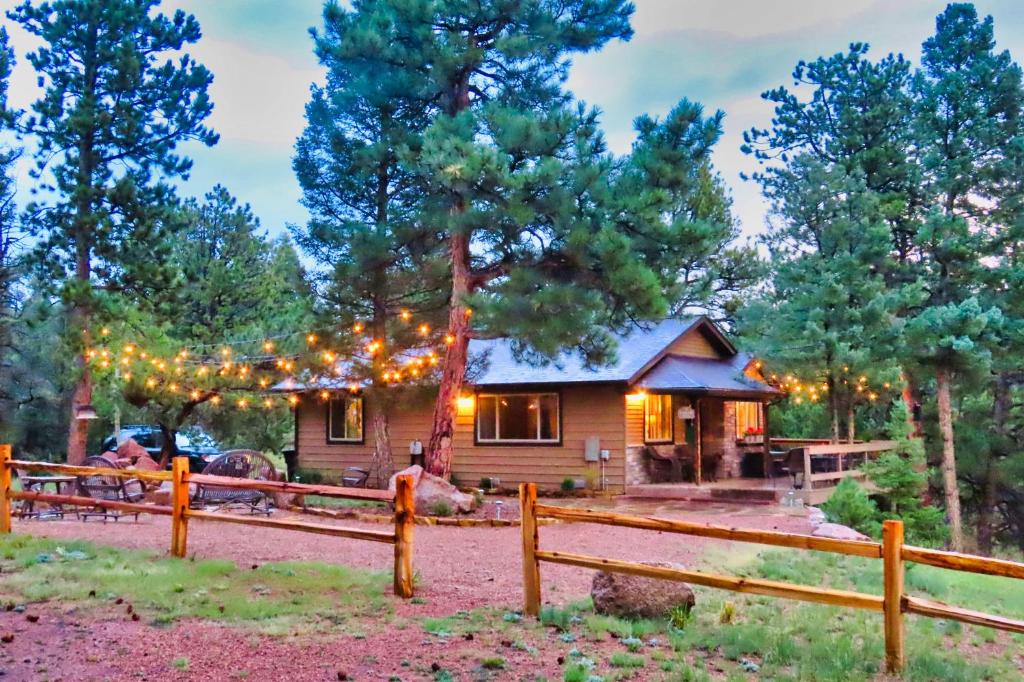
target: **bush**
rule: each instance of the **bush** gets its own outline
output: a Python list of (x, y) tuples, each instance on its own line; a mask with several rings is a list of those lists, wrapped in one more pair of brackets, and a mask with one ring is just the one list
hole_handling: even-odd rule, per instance
[(575, 480), (571, 477), (566, 477), (561, 484), (561, 490), (565, 492), (570, 492), (575, 490)]
[(430, 504), (429, 510), (430, 516), (447, 517), (453, 516), (454, 510), (450, 503), (447, 500), (439, 499)]
[(493, 487), (492, 483), (492, 479), (489, 477), (484, 477), (480, 479), (479, 487), (485, 490), (489, 490)]
[(296, 482), (311, 484), (319, 484), (324, 482), (324, 474), (318, 469), (298, 468), (295, 473)]
[(842, 524), (850, 527), (872, 537), (878, 537), (880, 533), (879, 510), (863, 488), (853, 478), (843, 478), (830, 497), (821, 507), (830, 522)]

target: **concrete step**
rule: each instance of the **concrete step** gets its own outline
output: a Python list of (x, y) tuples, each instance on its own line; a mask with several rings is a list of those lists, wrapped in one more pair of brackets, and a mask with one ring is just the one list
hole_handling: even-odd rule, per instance
[(641, 499), (675, 500), (695, 502), (705, 501), (744, 504), (760, 504), (769, 505), (778, 503), (786, 492), (785, 488), (718, 487), (670, 484), (645, 484), (625, 487), (625, 495), (630, 498)]

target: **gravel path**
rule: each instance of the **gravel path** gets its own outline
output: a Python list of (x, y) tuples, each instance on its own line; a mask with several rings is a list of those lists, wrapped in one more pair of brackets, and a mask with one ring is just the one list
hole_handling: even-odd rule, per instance
[[(459, 528), (440, 526), (416, 526), (414, 544), (414, 567), (418, 580), (418, 594), (437, 604), (444, 604), (448, 612), (485, 606), (517, 608), (521, 602), (520, 528)], [(272, 529), (193, 521), (189, 529), (188, 553), (199, 558), (229, 558), (242, 565), (289, 560), (314, 560), (378, 570), (391, 570), (392, 547), (380, 544)], [(692, 566), (710, 544), (726, 550), (728, 543), (693, 537), (588, 524), (555, 524), (540, 527), (541, 547), (629, 560), (668, 561)], [(14, 532), (86, 540), (109, 545), (166, 552), (169, 544), (170, 522), (166, 517), (141, 516), (138, 524), (125, 519), (115, 523), (67, 521), (14, 521)], [(620, 502), (614, 508), (618, 511), (751, 528), (807, 533), (812, 529), (804, 517), (773, 507), (708, 507)], [(593, 572), (572, 567), (546, 564), (542, 566), (542, 588), (545, 601), (564, 602), (587, 595)], [(346, 520), (336, 524), (380, 530), (386, 526)], [(295, 515), (280, 512), (274, 516), (284, 518)], [(335, 523), (318, 517), (316, 523)]]

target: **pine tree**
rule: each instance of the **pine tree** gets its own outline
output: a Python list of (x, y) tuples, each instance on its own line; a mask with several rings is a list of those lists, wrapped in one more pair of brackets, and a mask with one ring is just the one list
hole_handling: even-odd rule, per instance
[(920, 157), (929, 207), (926, 218), (913, 239), (918, 258), (917, 283), (927, 296), (907, 324), (907, 342), (918, 362), (932, 372), (935, 380), (942, 453), (941, 466), (946, 512), (950, 520), (951, 544), (956, 551), (963, 548), (960, 496), (956, 468), (952, 383), (960, 376), (985, 369), (991, 358), (986, 343), (1003, 322), (1000, 309), (981, 302), (979, 287), (984, 278), (984, 259), (993, 255), (992, 241), (980, 226), (987, 211), (985, 200), (990, 197), (1007, 149), (1018, 134), (1022, 110), (1021, 71), (1007, 52), (996, 53), (992, 18), (979, 19), (972, 4), (952, 4), (936, 19), (936, 33), (923, 44), (922, 66), (913, 79), (916, 148)]
[[(169, 16), (155, 12), (159, 0), (60, 0), (35, 4), (26, 1), (7, 15), (43, 43), (28, 59), (39, 75), (43, 91), (22, 128), (37, 141), (35, 176), (39, 179), (40, 199), (29, 208), (32, 231), (39, 239), (38, 258), (48, 266), (68, 305), (71, 345), (79, 355), (88, 344), (93, 315), (107, 293), (136, 293), (167, 282), (161, 270), (169, 245), (167, 235), (174, 207), (173, 192), (165, 179), (187, 176), (192, 162), (175, 151), (179, 143), (193, 139), (212, 146), (218, 137), (202, 123), (213, 109), (206, 90), (213, 76), (179, 50), (200, 38), (198, 21), (180, 10)], [(75, 464), (85, 458), (88, 421), (76, 419), (77, 410), (91, 402), (91, 375), (83, 356), (72, 399), (67, 459)]]
[[(296, 230), (297, 243), (321, 265), (321, 295), (330, 326), (339, 330), (360, 329), (376, 345), (368, 357), (358, 346), (346, 362), (347, 378), (365, 386), (365, 393), (373, 405), (374, 460), (372, 476), (385, 485), (394, 468), (389, 421), (401, 393), (393, 385), (393, 360), (439, 339), (434, 329), (443, 325), (449, 276), (432, 230), (419, 220), (425, 189), (423, 180), (402, 162), (403, 150), (418, 148), (430, 114), (415, 96), (429, 85), (422, 75), (393, 68), (390, 62), (401, 58), (388, 52), (402, 50), (402, 42), (378, 45), (376, 32), (361, 30), (360, 17), (329, 4), (324, 11), (324, 31), (314, 33), (317, 57), (328, 72), (325, 87), (313, 86), (312, 97), (306, 108), (307, 126), (297, 144), (293, 165), (303, 191), (303, 203), (312, 215), (308, 225)], [(386, 51), (371, 62), (358, 56), (378, 49)]]
[[(10, 407), (16, 400), (11, 374), (9, 357), (14, 347), (14, 328), (19, 302), (15, 287), (20, 269), (20, 258), (19, 247), (21, 238), (15, 202), (16, 187), (13, 175), (13, 166), (21, 151), (14, 149), (0, 149), (0, 379), (0, 428), (6, 429), (11, 420)], [(7, 96), (10, 76), (14, 63), (14, 52), (9, 46), (7, 30), (0, 28), (0, 130), (8, 131), (14, 122), (16, 114), (8, 108)]]

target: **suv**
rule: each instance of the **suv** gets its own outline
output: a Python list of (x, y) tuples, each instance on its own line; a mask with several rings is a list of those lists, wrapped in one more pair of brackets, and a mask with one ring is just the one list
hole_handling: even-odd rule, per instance
[[(220, 455), (220, 450), (213, 438), (199, 428), (191, 428), (186, 431), (179, 431), (176, 435), (175, 442), (178, 455), (189, 457), (189, 468), (191, 473), (200, 473), (208, 463)], [(163, 442), (163, 434), (158, 427), (145, 425), (128, 425), (123, 427), (118, 435), (112, 435), (105, 439), (101, 446), (103, 452), (110, 451), (116, 452), (119, 443), (131, 438), (144, 448), (154, 460), (159, 461)]]

